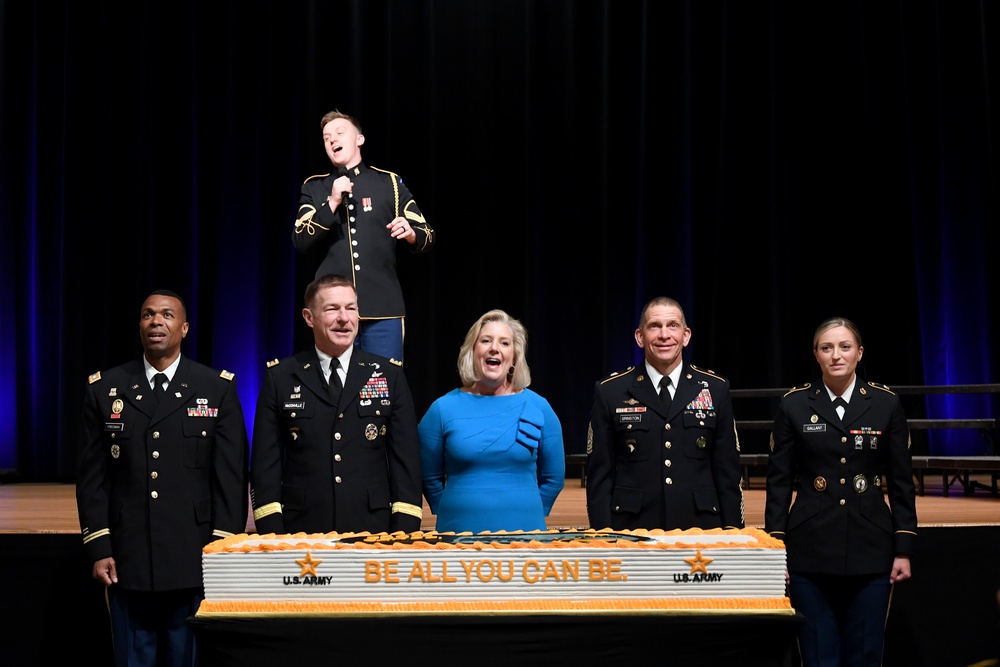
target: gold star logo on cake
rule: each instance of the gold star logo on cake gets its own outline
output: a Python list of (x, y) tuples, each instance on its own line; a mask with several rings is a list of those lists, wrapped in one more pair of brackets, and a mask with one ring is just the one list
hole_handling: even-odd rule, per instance
[(700, 571), (705, 574), (708, 574), (707, 567), (714, 559), (706, 557), (703, 557), (700, 549), (698, 549), (694, 557), (684, 559), (691, 567), (691, 575)]
[(307, 552), (305, 559), (296, 559), (296, 561), (302, 568), (299, 576), (303, 576), (310, 574), (313, 576), (317, 576), (316, 567), (323, 562), (320, 560), (314, 560), (311, 556), (311, 552)]

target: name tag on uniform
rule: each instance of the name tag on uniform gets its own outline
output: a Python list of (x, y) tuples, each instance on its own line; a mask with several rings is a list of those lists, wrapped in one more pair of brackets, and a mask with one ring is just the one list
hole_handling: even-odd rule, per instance
[(287, 401), (283, 403), (284, 410), (300, 409), (304, 409), (305, 405), (304, 401), (290, 402), (292, 401)]
[(642, 418), (642, 414), (619, 414), (618, 419), (619, 423), (641, 423)]
[(804, 424), (803, 427), (803, 433), (811, 433), (824, 432), (828, 429), (826, 424)]
[(123, 424), (119, 422), (120, 423), (106, 423), (104, 430), (106, 432), (123, 432)]

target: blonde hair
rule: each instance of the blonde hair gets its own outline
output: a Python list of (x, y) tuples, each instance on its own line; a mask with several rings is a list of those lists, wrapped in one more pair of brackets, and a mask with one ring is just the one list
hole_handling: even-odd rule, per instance
[(494, 309), (482, 315), (470, 328), (460, 349), (457, 364), (458, 372), (463, 386), (468, 387), (472, 385), (479, 379), (476, 373), (474, 359), (474, 349), (483, 327), (488, 323), (495, 322), (507, 325), (512, 331), (514, 342), (514, 354), (513, 373), (508, 376), (513, 391), (519, 391), (527, 387), (531, 383), (530, 371), (526, 359), (527, 333), (523, 324), (501, 309)]
[(859, 347), (863, 347), (861, 335), (857, 327), (851, 320), (841, 317), (832, 317), (822, 322), (817, 328), (814, 334), (813, 343), (813, 351), (817, 349), (819, 339), (822, 334), (833, 328), (840, 327), (844, 327), (852, 333), (855, 339), (855, 342)]

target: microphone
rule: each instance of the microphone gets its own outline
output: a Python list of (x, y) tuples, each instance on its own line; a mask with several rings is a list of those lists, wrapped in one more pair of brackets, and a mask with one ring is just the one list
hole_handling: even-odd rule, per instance
[[(341, 203), (338, 210), (341, 218), (341, 222), (345, 224), (349, 222), (348, 204), (349, 196), (348, 192), (342, 192)], [(338, 178), (342, 176), (348, 176), (349, 173), (347, 168), (343, 166), (339, 166), (337, 171), (338, 173)]]

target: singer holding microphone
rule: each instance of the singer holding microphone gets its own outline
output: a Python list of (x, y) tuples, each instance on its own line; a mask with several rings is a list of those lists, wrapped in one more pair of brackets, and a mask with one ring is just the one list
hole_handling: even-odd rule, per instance
[(433, 247), (436, 235), (398, 174), (366, 165), (362, 159), (361, 148), (365, 141), (359, 121), (334, 109), (322, 117), (321, 125), (324, 147), (333, 167), (331, 173), (311, 176), (303, 183), (292, 238), (294, 247), (316, 264), (315, 277), (337, 274), (349, 277), (356, 286), (359, 314), (358, 347), (402, 365), (405, 305), (396, 267), (397, 246), (404, 242), (411, 253), (425, 253)]

